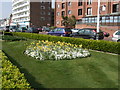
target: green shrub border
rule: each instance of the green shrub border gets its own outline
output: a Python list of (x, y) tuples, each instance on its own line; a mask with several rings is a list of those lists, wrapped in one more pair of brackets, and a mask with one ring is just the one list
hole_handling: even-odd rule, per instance
[(5, 35), (1, 37), (3, 39), (1, 40), (10, 41), (17, 41), (26, 40), (28, 40), (23, 37), (13, 36), (9, 35)]
[(0, 60), (0, 62), (2, 65), (2, 89), (9, 88), (25, 88), (25, 89), (29, 88), (30, 90), (31, 86), (30, 85), (25, 78), (24, 74), (20, 72), (20, 71), (17, 67), (13, 65), (5, 54), (0, 50), (0, 54), (2, 57), (1, 56), (2, 60)]
[(16, 32), (12, 32), (12, 34), (16, 36), (25, 37), (30, 39), (43, 40), (53, 41), (58, 42), (56, 41), (66, 42), (79, 45), (82, 44), (83, 46), (83, 48), (95, 50), (106, 52), (120, 54), (120, 43), (118, 42), (109, 41), (99, 40), (95, 40), (85, 39), (79, 38), (65, 37), (54, 36), (48, 35), (38, 34), (32, 33), (28, 33)]

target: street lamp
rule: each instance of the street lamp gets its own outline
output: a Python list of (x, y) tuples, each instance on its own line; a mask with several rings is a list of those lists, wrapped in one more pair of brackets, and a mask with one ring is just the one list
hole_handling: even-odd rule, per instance
[(99, 23), (100, 19), (100, 0), (98, 0), (98, 4), (97, 17), (97, 35), (96, 40), (100, 39), (99, 38), (99, 33), (98, 35), (99, 31), (100, 21)]

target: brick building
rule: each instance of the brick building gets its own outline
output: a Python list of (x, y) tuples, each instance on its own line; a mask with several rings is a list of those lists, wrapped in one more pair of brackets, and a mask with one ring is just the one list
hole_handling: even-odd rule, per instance
[[(67, 16), (68, 16), (68, 17), (73, 15), (75, 16), (77, 20), (76, 24), (76, 28), (96, 28), (97, 18), (97, 9), (98, 7), (97, 0), (56, 0), (55, 7), (55, 26), (60, 27), (65, 27), (63, 26), (62, 25), (62, 15)], [(120, 28), (120, 1), (118, 0), (101, 0), (100, 5), (100, 28), (105, 31), (105, 29), (106, 31), (108, 27), (112, 27), (113, 28), (109, 28), (114, 31), (115, 30), (116, 30)]]
[(48, 1), (44, 0), (35, 0), (37, 1), (31, 0), (24, 0), (26, 1), (22, 0), (12, 0), (13, 4), (12, 5), (13, 9), (12, 7), (12, 15), (13, 15), (12, 19), (12, 23), (16, 23), (20, 25), (33, 26), (37, 27), (49, 25), (53, 25), (52, 24), (51, 16), (52, 12), (51, 0), (46, 0)]

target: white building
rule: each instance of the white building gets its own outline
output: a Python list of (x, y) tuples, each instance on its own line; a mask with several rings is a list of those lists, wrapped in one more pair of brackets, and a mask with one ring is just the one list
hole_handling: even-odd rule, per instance
[(18, 24), (21, 25), (26, 25), (27, 26), (28, 25), (29, 27), (30, 23), (29, 25), (30, 21), (30, 1), (28, 0), (12, 0), (12, 23)]
[(51, 0), (12, 0), (13, 4), (12, 5), (12, 23), (15, 23), (21, 25), (32, 26), (39, 27), (44, 26), (48, 24), (51, 24), (52, 23), (51, 18), (51, 14), (52, 10), (51, 5)]
[(9, 18), (4, 18), (6, 19), (1, 19), (0, 22), (0, 27), (10, 26), (9, 25)]

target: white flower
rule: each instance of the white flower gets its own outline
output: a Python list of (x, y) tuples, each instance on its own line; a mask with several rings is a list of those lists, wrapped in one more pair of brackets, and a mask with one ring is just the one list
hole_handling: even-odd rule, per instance
[[(42, 60), (54, 59), (55, 60), (68, 59), (72, 59), (82, 57), (86, 57), (90, 55), (90, 54), (87, 50), (83, 50), (82, 48), (76, 46), (75, 48), (74, 45), (61, 43), (57, 43), (55, 46), (55, 43), (51, 42), (49, 43), (53, 43), (49, 45), (49, 44), (48, 40), (47, 42), (41, 41), (43, 42), (39, 41), (40, 42), (36, 44), (38, 45), (32, 43), (26, 50), (25, 53), (26, 54), (37, 59)], [(39, 45), (41, 46), (38, 46)], [(69, 46), (70, 45), (72, 46)]]

